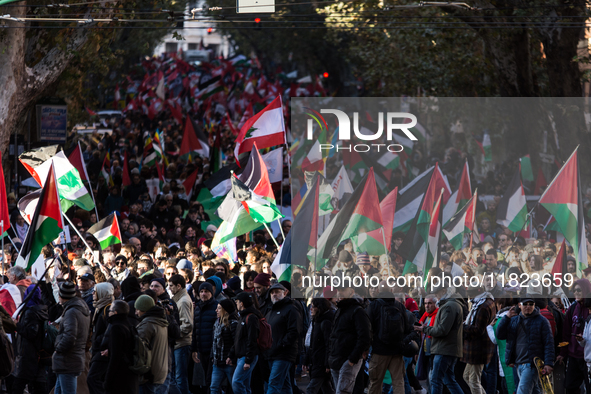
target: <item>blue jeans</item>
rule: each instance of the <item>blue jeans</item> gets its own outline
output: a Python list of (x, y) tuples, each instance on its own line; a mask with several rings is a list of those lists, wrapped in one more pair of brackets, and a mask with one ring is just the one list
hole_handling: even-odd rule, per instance
[(519, 378), (519, 384), (517, 387), (517, 394), (531, 394), (538, 385), (538, 373), (536, 368), (532, 364), (526, 363), (528, 364), (521, 364), (517, 365), (517, 370)]
[(78, 374), (56, 374), (56, 383), (54, 393), (57, 394), (65, 394), (76, 393), (77, 387), (77, 378)]
[(411, 388), (407, 374), (407, 370), (408, 366), (412, 361), (413, 359), (410, 357), (403, 357), (404, 361), (404, 382), (405, 394), (411, 394)]
[(220, 367), (213, 365), (211, 381), (210, 388), (210, 394), (218, 394), (220, 386), (224, 378), (227, 376), (228, 382), (232, 383), (234, 371), (235, 366), (231, 365), (227, 365)]
[(433, 355), (434, 358), (433, 363), (433, 367), (431, 379), (431, 394), (441, 394), (443, 391), (443, 385), (445, 385), (449, 390), (451, 394), (463, 394), (463, 391), (455, 379), (454, 369), (457, 362), (457, 358), (452, 356), (437, 355)]
[(245, 357), (239, 358), (236, 366), (232, 380), (232, 389), (234, 394), (251, 394), (251, 390), (250, 385), (252, 373), (258, 359), (256, 355), (250, 365), (249, 369), (245, 371), (243, 367), (245, 363)]
[(269, 380), (267, 389), (266, 394), (292, 394), (292, 383), (289, 376), (290, 369), (293, 363), (289, 361), (283, 360), (269, 360), (270, 373)]
[(176, 384), (181, 393), (189, 393), (188, 376), (188, 363), (191, 351), (190, 350), (190, 346), (184, 346), (174, 350), (175, 376)]

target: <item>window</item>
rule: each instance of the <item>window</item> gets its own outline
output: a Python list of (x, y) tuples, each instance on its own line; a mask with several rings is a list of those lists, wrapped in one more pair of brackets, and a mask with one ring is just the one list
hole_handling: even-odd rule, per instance
[(173, 42), (167, 42), (165, 45), (165, 50), (167, 53), (176, 52), (177, 52), (177, 50), (178, 44)]
[(198, 44), (196, 43), (189, 43), (188, 46), (188, 50), (197, 50), (198, 48)]

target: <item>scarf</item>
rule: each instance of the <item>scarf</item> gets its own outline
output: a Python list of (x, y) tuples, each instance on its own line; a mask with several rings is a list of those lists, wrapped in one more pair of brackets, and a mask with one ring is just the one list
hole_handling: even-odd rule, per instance
[(219, 319), (217, 319), (214, 325), (214, 334), (213, 345), (212, 349), (214, 365), (222, 361), (223, 361), (224, 347), (223, 334), (222, 336), (223, 325)]
[(111, 272), (112, 277), (114, 277), (117, 281), (121, 283), (122, 282), (127, 278), (130, 272), (128, 268), (124, 268), (126, 269), (122, 272), (121, 273), (117, 273), (117, 269), (115, 266)]
[(468, 315), (465, 322), (468, 325), (472, 325), (478, 309), (483, 303), (487, 301), (487, 299), (493, 299), (494, 301), (494, 297), (489, 292), (485, 292), (475, 297), (472, 301), (472, 306)]
[[(436, 315), (439, 309), (440, 308), (436, 308), (432, 313), (425, 312), (418, 322), (423, 323), (429, 318), (430, 318), (429, 325), (429, 327), (433, 327)], [(430, 338), (430, 336), (426, 336), (429, 338)]]

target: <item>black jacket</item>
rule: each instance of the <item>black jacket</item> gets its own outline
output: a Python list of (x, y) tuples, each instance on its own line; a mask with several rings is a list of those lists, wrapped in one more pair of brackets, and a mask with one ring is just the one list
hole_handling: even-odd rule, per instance
[(310, 348), (307, 354), (306, 363), (310, 369), (310, 378), (322, 378), (326, 376), (326, 369), (330, 368), (329, 363), (329, 356), (328, 345), (333, 325), (335, 311), (329, 310), (312, 322), (312, 331), (310, 341)]
[(255, 356), (259, 355), (260, 351), (258, 345), (258, 338), (260, 330), (260, 326), (259, 319), (263, 317), (261, 313), (253, 306), (252, 306), (245, 309), (239, 313), (239, 317), (238, 324), (236, 329), (234, 346), (231, 353), (230, 358), (235, 359), (245, 357), (245, 364), (251, 364)]
[(346, 360), (356, 364), (362, 357), (364, 352), (369, 350), (371, 342), (371, 324), (368, 316), (362, 306), (361, 302), (356, 298), (342, 299), (337, 305), (338, 308), (335, 317), (329, 343), (329, 364), (331, 369), (339, 370)]
[(100, 355), (101, 351), (105, 350), (107, 348), (101, 346), (103, 342), (103, 338), (108, 326), (108, 311), (111, 303), (100, 310), (97, 315), (96, 320), (92, 328), (92, 338), (91, 353), (92, 357), (91, 362), (107, 362), (108, 358)]
[(112, 394), (118, 393), (125, 394), (136, 394), (139, 390), (139, 376), (133, 373), (129, 370), (129, 366), (133, 364), (134, 337), (137, 333), (136, 329), (130, 325), (127, 316), (123, 315), (113, 315), (108, 318), (109, 325), (108, 330), (105, 336), (107, 340), (106, 344), (109, 352), (107, 369), (104, 384), (105, 392)]
[(402, 351), (403, 337), (399, 344), (392, 346), (381, 341), (378, 334), (381, 320), (384, 316), (383, 309), (382, 311), (383, 306), (392, 307), (398, 309), (400, 313), (404, 316), (404, 337), (412, 332), (412, 322), (409, 321), (410, 316), (406, 313), (407, 311), (404, 305), (393, 298), (379, 298), (372, 300), (368, 308), (368, 315), (372, 329), (372, 354), (387, 355), (401, 355)]
[(298, 342), (302, 325), (302, 321), (300, 313), (294, 303), (295, 302), (287, 297), (272, 305), (271, 310), (267, 313), (266, 318), (272, 329), (272, 346), (268, 354), (268, 359), (273, 360), (283, 360), (295, 362), (298, 354)]
[(199, 352), (210, 355), (213, 341), (213, 329), (216, 319), (217, 319), (216, 310), (218, 303), (213, 297), (206, 301), (200, 301), (196, 306), (194, 313), (194, 319), (192, 345), (191, 346), (192, 352)]
[[(214, 333), (214, 337), (211, 354), (212, 359), (216, 366), (221, 367), (226, 367), (226, 359), (230, 357), (234, 343), (235, 336), (238, 323), (238, 316), (234, 313), (229, 316), (228, 320), (229, 326), (224, 325), (218, 321), (214, 324), (214, 330), (215, 332), (215, 324), (221, 324), (221, 337), (217, 338)], [(233, 360), (233, 364), (235, 365), (235, 360)]]
[(257, 299), (260, 311), (263, 316), (266, 316), (271, 309), (273, 304), (270, 298), (270, 295), (268, 290), (264, 291), (258, 299)]
[(44, 305), (37, 305), (26, 309), (17, 325), (16, 347), (15, 345), (16, 355), (14, 366), (13, 375), (18, 378), (34, 381), (46, 381), (45, 366), (39, 366), (39, 352), (41, 348), (44, 334), (44, 322), (48, 320), (48, 308)]

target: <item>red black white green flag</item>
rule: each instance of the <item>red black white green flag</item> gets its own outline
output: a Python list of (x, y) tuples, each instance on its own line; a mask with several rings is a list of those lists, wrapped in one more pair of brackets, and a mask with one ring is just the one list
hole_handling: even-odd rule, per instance
[(116, 213), (111, 213), (110, 215), (98, 222), (87, 230), (98, 240), (102, 250), (109, 246), (122, 243), (122, 239), (119, 225)]

